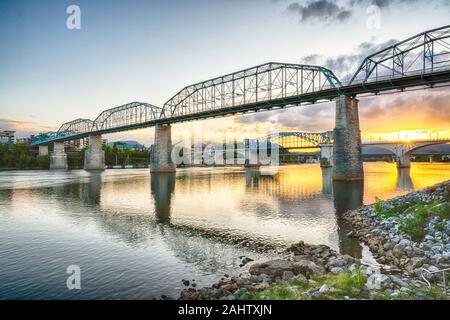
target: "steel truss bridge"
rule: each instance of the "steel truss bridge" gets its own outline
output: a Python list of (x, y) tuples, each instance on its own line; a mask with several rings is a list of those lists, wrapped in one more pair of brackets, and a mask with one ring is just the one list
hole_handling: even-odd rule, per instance
[[(334, 140), (332, 131), (322, 132), (316, 133), (312, 132), (288, 131), (259, 137), (251, 144), (250, 148), (258, 148), (256, 141), (263, 142), (265, 147), (269, 148), (272, 145), (276, 145), (280, 148), (285, 150), (308, 149), (317, 149), (324, 145), (332, 145)], [(383, 148), (394, 153), (396, 148), (400, 148), (406, 152), (410, 153), (416, 150), (427, 146), (434, 145), (445, 144), (450, 143), (450, 139), (443, 138), (441, 139), (431, 139), (424, 139), (405, 141), (401, 140), (397, 141), (388, 141), (366, 142), (362, 143), (362, 147), (378, 147)], [(245, 141), (233, 141), (222, 142), (224, 144), (209, 142), (201, 143), (202, 147), (200, 150), (206, 146), (215, 145), (214, 150), (225, 152), (225, 149), (218, 149), (217, 146), (223, 146), (235, 148), (244, 147)], [(186, 148), (186, 141), (182, 140), (173, 145)], [(190, 143), (191, 148), (196, 149), (195, 144)], [(269, 143), (264, 143), (266, 141)], [(238, 149), (242, 151), (243, 149)]]
[(166, 124), (252, 112), (330, 101), (340, 96), (354, 96), (362, 94), (377, 94), (390, 90), (401, 91), (409, 88), (422, 86), (429, 87), (450, 83), (450, 25), (424, 32), (388, 47), (365, 58), (362, 63), (348, 83), (342, 83), (330, 69), (319, 66), (279, 63), (271, 62), (187, 86), (181, 90), (160, 107), (145, 102), (134, 102), (104, 111), (94, 120), (79, 119), (63, 124), (58, 131), (41, 134), (32, 140), (32, 145), (42, 145), (58, 142), (83, 138), (92, 135), (97, 135), (148, 127), (160, 124)]
[[(267, 139), (272, 144), (276, 144), (285, 150), (308, 149), (317, 149), (324, 145), (332, 145), (334, 141), (333, 131), (329, 131), (320, 133), (302, 132), (293, 131), (291, 132), (281, 132), (273, 135), (269, 135), (261, 138), (263, 140)], [(383, 148), (395, 154), (397, 149), (402, 149), (405, 153), (410, 153), (416, 150), (427, 146), (445, 144), (450, 143), (450, 139), (445, 138), (439, 139), (429, 138), (431, 139), (420, 139), (405, 141), (401, 140), (397, 141), (388, 141), (366, 142), (361, 143), (363, 147), (378, 147)]]
[[(288, 132), (280, 132), (260, 137), (256, 139), (246, 139), (253, 142), (249, 144), (248, 148), (253, 149), (259, 149), (258, 142), (265, 145), (263, 146), (269, 149), (271, 145), (276, 145), (285, 150), (302, 149), (315, 149), (320, 148), (321, 145), (329, 145), (333, 143), (333, 131), (318, 133), (294, 131)], [(225, 152), (228, 147), (238, 150), (244, 151), (245, 140), (238, 142), (237, 140), (231, 141), (225, 141), (221, 144), (216, 142), (207, 142), (205, 143), (201, 142), (197, 144), (187, 140), (181, 140), (174, 144), (175, 147), (184, 148), (189, 148), (189, 144), (193, 150), (199, 149), (201, 150), (211, 146), (214, 150), (219, 152), (221, 151)], [(198, 148), (200, 144), (202, 148)], [(216, 147), (220, 145), (220, 149)]]
[(331, 131), (329, 132), (318, 133), (302, 132), (281, 132), (274, 135), (270, 135), (266, 137), (272, 144), (276, 144), (286, 150), (295, 149), (306, 149), (311, 148), (316, 149), (321, 145), (333, 143), (333, 132)]

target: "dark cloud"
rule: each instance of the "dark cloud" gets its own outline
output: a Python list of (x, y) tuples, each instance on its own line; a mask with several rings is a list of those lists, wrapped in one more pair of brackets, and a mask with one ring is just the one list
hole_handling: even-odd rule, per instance
[(236, 118), (235, 122), (246, 124), (259, 124), (264, 123), (268, 126), (285, 128), (291, 130), (295, 130), (316, 132), (320, 132), (330, 130), (334, 127), (334, 106), (330, 103), (325, 103), (314, 105), (290, 108), (278, 111), (264, 112), (240, 116)]
[(333, 57), (327, 57), (316, 54), (305, 56), (299, 59), (301, 64), (309, 64), (320, 65), (332, 70), (342, 82), (347, 82), (365, 58), (371, 54), (377, 52), (394, 44), (398, 41), (393, 39), (388, 41), (380, 43), (363, 42), (350, 54), (344, 54)]
[(304, 23), (313, 21), (317, 21), (326, 23), (337, 22), (343, 22), (349, 19), (352, 15), (354, 10), (358, 7), (366, 7), (374, 4), (382, 9), (384, 9), (397, 4), (406, 4), (411, 5), (420, 1), (418, 0), (350, 0), (346, 1), (342, 0), (341, 1), (335, 0), (310, 0), (308, 1), (291, 2), (286, 9), (287, 12), (295, 14), (300, 17), (300, 22)]
[(348, 9), (337, 4), (336, 1), (328, 0), (318, 0), (314, 1), (309, 1), (306, 5), (302, 5), (296, 2), (292, 3), (288, 6), (286, 10), (291, 13), (298, 14), (301, 22), (306, 22), (314, 20), (319, 20), (329, 22), (339, 21), (340, 22), (347, 20), (351, 15), (351, 11)]
[(308, 65), (313, 65), (318, 64), (321, 60), (322, 58), (323, 57), (317, 54), (312, 54), (310, 55), (304, 56), (301, 58), (301, 62)]
[(387, 8), (393, 5), (398, 4), (412, 4), (417, 3), (420, 1), (418, 0), (352, 0), (349, 2), (349, 6), (352, 7), (359, 5), (366, 5), (364, 6), (371, 5), (375, 5), (381, 8), (382, 9)]

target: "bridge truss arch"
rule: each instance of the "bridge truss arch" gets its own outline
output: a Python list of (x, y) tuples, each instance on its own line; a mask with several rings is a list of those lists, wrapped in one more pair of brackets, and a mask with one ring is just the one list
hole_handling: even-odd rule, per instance
[(332, 144), (333, 134), (332, 132), (315, 133), (305, 132), (281, 132), (274, 134), (268, 135), (267, 138), (271, 143), (275, 143), (286, 149), (316, 148), (320, 147), (320, 145), (328, 144)]
[(269, 107), (275, 100), (311, 94), (328, 89), (335, 89), (340, 87), (341, 83), (331, 70), (318, 66), (278, 63), (271, 62), (191, 85), (184, 88), (164, 104), (162, 117), (167, 119), (187, 116), (198, 113), (213, 113), (218, 110), (229, 110), (235, 107), (242, 106), (242, 111), (247, 106), (254, 104)]
[(92, 129), (93, 121), (89, 119), (84, 119), (81, 118), (65, 123), (58, 129), (57, 133), (60, 135), (71, 135), (75, 134), (88, 132)]
[(125, 127), (133, 128), (142, 126), (149, 122), (155, 121), (160, 118), (161, 108), (147, 103), (137, 102), (132, 102), (124, 105), (109, 109), (104, 111), (94, 120), (91, 131), (108, 131), (112, 132), (116, 129), (122, 129)]
[(393, 79), (448, 70), (450, 69), (450, 25), (430, 30), (429, 30), (397, 43), (366, 57), (351, 79), (348, 85), (362, 84), (366, 83)]

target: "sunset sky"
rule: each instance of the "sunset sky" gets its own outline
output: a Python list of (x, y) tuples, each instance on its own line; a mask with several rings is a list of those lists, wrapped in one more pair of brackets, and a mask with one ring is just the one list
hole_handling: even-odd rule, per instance
[[(160, 106), (184, 86), (224, 74), (271, 61), (291, 63), (311, 63), (324, 65), (342, 77), (354, 71), (363, 58), (377, 48), (397, 40), (401, 40), (426, 30), (450, 24), (450, 2), (446, 0), (310, 0), (306, 1), (256, 0), (114, 1), (89, 0), (53, 1), (0, 1), (0, 130), (13, 129), (21, 137), (34, 133), (55, 130), (63, 123), (80, 117), (94, 119), (103, 110), (134, 101), (141, 101)], [(364, 137), (387, 138), (393, 139), (400, 129), (406, 135), (450, 137), (450, 87), (360, 99), (360, 120)], [(172, 139), (177, 140), (190, 135), (193, 130), (202, 130), (206, 137), (218, 136), (224, 131), (239, 133), (265, 128), (276, 130), (327, 131), (334, 128), (334, 103), (316, 105), (175, 125)], [(153, 140), (153, 128), (105, 136), (110, 140), (126, 138), (139, 140), (147, 145)], [(76, 3), (81, 9), (81, 30), (69, 30), (66, 26), (66, 7)], [(367, 8), (374, 4), (378, 5), (381, 11), (379, 28), (369, 28)]]

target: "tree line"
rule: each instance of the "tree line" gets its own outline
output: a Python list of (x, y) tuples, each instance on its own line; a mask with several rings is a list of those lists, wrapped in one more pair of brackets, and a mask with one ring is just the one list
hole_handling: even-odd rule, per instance
[[(38, 156), (37, 148), (25, 143), (19, 143), (10, 145), (4, 144), (0, 144), (0, 169), (49, 169), (50, 163), (50, 155)], [(105, 151), (105, 164), (108, 166), (113, 166), (117, 165), (122, 166), (131, 165), (148, 167), (149, 163), (149, 150), (140, 151), (118, 148), (115, 144), (113, 147), (107, 146), (103, 146), (103, 150)], [(66, 150), (68, 166), (71, 169), (81, 169), (84, 165), (84, 158), (85, 148), (79, 151)]]

